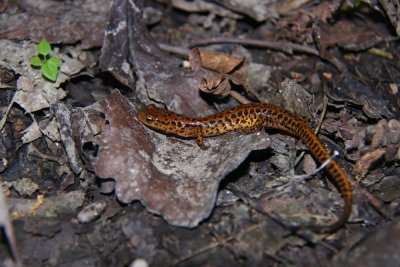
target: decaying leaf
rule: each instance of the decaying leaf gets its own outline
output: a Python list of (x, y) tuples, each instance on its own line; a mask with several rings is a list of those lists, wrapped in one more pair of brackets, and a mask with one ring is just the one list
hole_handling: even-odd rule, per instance
[(245, 64), (244, 57), (239, 57), (231, 56), (221, 52), (211, 51), (197, 48), (193, 48), (189, 55), (189, 60), (192, 70), (195, 72), (201, 73), (201, 79), (199, 83), (199, 89), (206, 93), (211, 93), (215, 96), (221, 98), (226, 96), (230, 93), (231, 87), (231, 83), (241, 86), (247, 91), (252, 92), (256, 97), (257, 95), (251, 87), (246, 81), (247, 75), (247, 64)]
[(41, 137), (42, 135), (38, 124), (35, 120), (30, 126), (23, 131), (24, 134), (21, 139), (22, 139), (23, 143), (26, 144), (31, 142)]
[(378, 149), (372, 152), (369, 152), (362, 156), (357, 162), (354, 167), (353, 173), (356, 177), (357, 181), (363, 178), (374, 165), (379, 160), (383, 157), (385, 153), (385, 149)]
[(38, 86), (33, 83), (31, 79), (25, 76), (21, 76), (17, 82), (17, 92), (15, 93), (13, 101), (21, 106), (26, 112), (31, 113), (42, 109), (47, 108), (52, 104), (65, 97), (65, 91), (54, 88), (46, 87), (41, 90)]
[(55, 118), (46, 118), (48, 119), (43, 119), (39, 124), (41, 133), (51, 139), (53, 142), (60, 141), (61, 139), (57, 124)]
[(230, 56), (224, 53), (215, 51), (205, 50), (206, 49), (193, 48), (189, 55), (189, 61), (191, 65), (192, 70), (195, 71), (201, 67), (225, 74), (231, 73), (234, 69), (238, 68), (244, 61), (244, 57), (240, 57)]
[(358, 25), (352, 21), (338, 21), (335, 25), (325, 24), (321, 24), (320, 34), (321, 32), (320, 41), (321, 48), (323, 53), (328, 47), (335, 46), (339, 46), (343, 47), (348, 50), (357, 51), (364, 50), (375, 45), (380, 42), (384, 39), (383, 33), (377, 29), (373, 29), (372, 25), (365, 25), (365, 21), (359, 22)]
[(204, 150), (200, 149), (194, 140), (182, 140), (160, 134), (145, 127), (137, 121), (136, 114), (139, 104), (136, 99), (131, 103), (124, 98), (119, 92), (115, 91), (111, 96), (104, 100), (100, 104), (110, 123), (108, 130), (95, 139), (100, 148), (94, 167), (97, 175), (103, 178), (113, 177), (116, 181), (116, 194), (119, 200), (126, 204), (139, 199), (149, 211), (160, 215), (173, 225), (196, 227), (203, 219), (208, 217), (214, 207), (220, 181), (231, 171), (237, 167), (252, 150), (266, 148), (269, 144), (269, 140), (266, 134), (261, 132), (248, 135), (243, 135), (235, 133), (204, 140), (210, 149)]
[[(376, 118), (389, 117), (393, 116), (393, 112), (388, 108), (388, 104), (389, 100), (383, 99), (381, 95), (368, 86), (364, 84), (354, 76), (349, 74), (342, 77), (337, 77), (334, 82), (334, 86), (328, 88), (327, 93), (329, 97), (335, 101), (343, 101), (353, 103), (358, 105), (362, 105), (363, 110), (368, 117), (372, 118)], [(348, 90), (349, 87), (352, 90)]]
[(199, 89), (204, 92), (209, 93), (211, 93), (217, 97), (221, 97), (222, 98), (230, 94), (231, 86), (227, 77), (219, 73), (211, 71), (207, 73), (209, 77), (202, 77), (199, 84)]

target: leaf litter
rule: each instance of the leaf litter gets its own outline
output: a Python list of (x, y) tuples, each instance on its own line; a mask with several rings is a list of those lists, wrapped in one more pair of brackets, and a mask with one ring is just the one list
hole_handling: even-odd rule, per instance
[[(27, 115), (21, 125), (26, 127), (22, 140), (28, 155), (39, 162), (36, 173), (26, 168), (27, 175), (21, 175), (32, 187), (24, 188), (16, 183), (18, 191), (8, 185), (6, 192), (10, 207), (21, 215), (23, 241), (18, 240), (22, 248), (22, 259), (33, 264), (47, 261), (50, 265), (91, 263), (97, 267), (102, 260), (88, 251), (100, 251), (107, 264), (118, 265), (125, 259), (143, 258), (156, 266), (168, 263), (186, 266), (207, 262), (236, 266), (240, 257), (247, 265), (268, 264), (317, 264), (316, 253), (326, 261), (337, 263), (332, 257), (350, 251), (344, 245), (343, 236), (349, 237), (350, 247), (364, 247), (361, 241), (382, 219), (380, 214), (395, 214), (399, 207), (399, 196), (396, 190), (399, 157), (398, 128), (395, 78), (398, 72), (388, 56), (383, 60), (364, 51), (370, 47), (391, 48), (392, 33), (380, 30), (385, 24), (380, 23), (365, 30), (356, 20), (350, 21), (332, 14), (342, 12), (338, 0), (330, 6), (323, 2), (305, 11), (288, 4), (258, 1), (257, 8), (233, 5), (233, 1), (223, 1), (219, 4), (195, 0), (197, 6), (187, 1), (173, 1), (172, 6), (188, 13), (198, 12), (197, 21), (188, 19), (181, 28), (161, 29), (166, 17), (160, 16), (147, 29), (142, 19), (143, 2), (116, 0), (111, 11), (100, 58), (101, 69), (108, 71), (122, 83), (107, 89), (110, 95), (96, 103), (95, 90), (77, 86), (74, 95), (67, 95), (63, 85), (75, 77), (81, 78), (95, 74), (92, 51), (82, 51), (79, 45), (65, 54), (56, 49), (65, 66), (56, 84), (45, 83), (23, 62), (35, 48), (34, 43), (2, 40), (1, 66), (5, 71), (0, 84), (10, 84), (7, 73), (17, 73), (16, 91), (2, 110), (2, 128), (6, 129), (23, 110)], [(329, 97), (328, 112), (322, 125), (321, 136), (332, 149), (341, 150), (344, 156), (339, 160), (348, 171), (356, 161), (355, 173), (363, 172), (355, 188), (356, 196), (351, 223), (333, 236), (295, 236), (282, 226), (294, 222), (329, 222), (341, 208), (337, 193), (318, 186), (318, 181), (301, 182), (283, 177), (282, 172), (294, 173), (292, 163), (297, 145), (290, 137), (274, 134), (271, 138), (265, 133), (246, 135), (235, 133), (204, 140), (211, 147), (205, 151), (199, 149), (194, 140), (184, 140), (159, 134), (144, 127), (136, 119), (136, 111), (147, 103), (155, 102), (177, 112), (193, 116), (207, 115), (235, 104), (241, 94), (245, 95), (246, 81), (255, 86), (256, 93), (269, 102), (284, 106), (308, 118), (312, 125), (319, 123), (314, 114), (324, 106), (323, 92)], [(281, 33), (271, 40), (275, 33), (262, 26), (244, 38), (218, 38), (211, 41), (241, 44), (247, 70), (239, 78), (232, 76), (231, 70), (219, 71), (205, 85), (217, 86), (217, 96), (231, 94), (230, 100), (216, 100), (199, 92), (199, 88), (210, 70), (203, 67), (193, 72), (184, 67), (181, 59), (160, 49), (153, 38), (169, 39), (178, 44), (208, 42), (193, 29), (218, 33), (230, 33), (240, 17), (260, 22), (280, 16)], [(99, 46), (99, 34), (92, 33), (104, 30), (109, 7), (99, 5), (94, 24), (74, 35), (66, 23), (57, 24), (66, 35), (53, 37), (52, 43), (68, 44), (81, 40), (85, 49)], [(68, 220), (77, 216), (77, 208), (91, 207), (91, 202), (100, 208), (83, 221), (92, 221), (84, 226), (74, 225), (79, 219)], [(94, 202), (102, 198), (93, 171), (102, 178), (100, 183), (112, 185), (105, 192), (111, 192), (113, 187), (122, 206), (109, 195), (104, 202)], [(0, 33), (13, 39), (37, 38), (28, 32), (15, 30), (22, 24), (6, 24), (2, 26), (14, 30)], [(64, 244), (81, 244), (81, 257), (71, 257), (73, 249), (63, 253), (45, 253), (48, 248), (59, 248)], [(265, 70), (273, 70), (268, 78), (255, 77), (256, 84), (245, 79), (254, 76), (252, 69), (255, 60)], [(391, 21), (397, 31), (392, 5), (382, 4), (381, 8), (371, 7)], [(232, 46), (223, 44), (207, 48), (222, 54), (237, 56)], [(218, 192), (233, 192), (236, 198), (221, 199), (217, 208), (215, 204)], [(16, 163), (3, 160), (6, 180), (16, 180), (7, 173)], [(262, 50), (268, 56), (252, 51), (252, 47), (260, 45), (282, 52)], [(313, 163), (301, 163), (295, 170), (312, 172)], [(297, 54), (312, 50), (313, 58), (295, 54), (286, 47), (296, 47)], [(30, 258), (30, 239), (37, 243), (39, 249)], [(85, 100), (85, 107), (74, 107), (75, 95)], [(41, 173), (41, 165), (52, 166), (54, 173)], [(253, 158), (253, 173), (247, 174), (246, 163)], [(1, 154), (6, 159), (7, 142), (3, 142)], [(164, 10), (161, 5), (153, 4), (154, 11)], [(38, 18), (28, 13), (21, 15), (32, 20)], [(352, 28), (360, 31), (355, 35), (345, 29)], [(260, 37), (273, 43), (253, 41)], [(313, 46), (319, 41), (320, 55)], [(41, 220), (42, 216), (49, 218), (46, 226)], [(94, 153), (93, 144), (98, 144), (98, 154)], [(81, 21), (68, 12), (69, 19)], [(42, 24), (48, 34), (51, 27)], [(196, 227), (191, 230), (174, 226)], [(298, 82), (281, 77), (294, 77)], [(166, 222), (150, 213), (159, 214)], [(360, 68), (358, 62), (369, 63)], [(41, 199), (43, 191), (50, 194)], [(232, 93), (242, 88), (238, 96)], [(291, 33), (283, 27), (292, 27)], [(137, 199), (144, 205), (134, 204)], [(314, 21), (322, 22), (311, 27)], [(180, 51), (190, 51), (185, 46)], [(109, 183), (112, 176), (116, 183)], [(82, 9), (91, 8), (89, 3)]]

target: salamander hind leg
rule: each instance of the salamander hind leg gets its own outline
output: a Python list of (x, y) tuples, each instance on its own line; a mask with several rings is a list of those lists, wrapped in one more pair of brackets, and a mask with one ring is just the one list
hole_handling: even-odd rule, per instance
[(202, 127), (198, 127), (197, 130), (197, 144), (200, 148), (204, 150), (208, 148), (207, 147), (204, 143), (204, 140), (203, 136)]

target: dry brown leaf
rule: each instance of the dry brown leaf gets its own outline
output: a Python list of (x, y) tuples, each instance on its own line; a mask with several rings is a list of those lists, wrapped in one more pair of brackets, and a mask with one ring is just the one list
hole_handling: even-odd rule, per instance
[(228, 79), (223, 75), (219, 73), (210, 71), (209, 73), (208, 71), (208, 77), (202, 77), (199, 84), (199, 89), (204, 92), (213, 94), (217, 97), (221, 97), (221, 98), (226, 96), (230, 94), (231, 86)]
[(234, 69), (239, 67), (244, 61), (244, 57), (241, 58), (228, 55), (224, 53), (216, 51), (204, 50), (206, 49), (193, 48), (189, 55), (189, 61), (192, 67), (193, 72), (194, 71), (201, 67), (225, 74), (231, 73)]
[(247, 91), (251, 92), (253, 95), (258, 96), (257, 95), (246, 81), (247, 75), (247, 64), (245, 64), (243, 57), (234, 57), (221, 52), (211, 51), (197, 48), (193, 48), (189, 55), (189, 60), (191, 67), (194, 72), (201, 72), (201, 78), (199, 84), (199, 89), (206, 93), (210, 93), (219, 98), (229, 95), (232, 88), (230, 83), (243, 87)]
[(354, 174), (356, 179), (359, 181), (368, 173), (373, 166), (379, 160), (383, 157), (385, 153), (385, 149), (380, 148), (372, 152), (369, 152), (362, 156), (357, 162), (354, 167), (353, 174)]

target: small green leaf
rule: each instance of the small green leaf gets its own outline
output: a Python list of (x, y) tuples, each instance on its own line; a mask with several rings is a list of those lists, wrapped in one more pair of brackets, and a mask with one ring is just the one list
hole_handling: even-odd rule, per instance
[(61, 60), (58, 58), (53, 56), (48, 59), (49, 64), (51, 64), (57, 67), (59, 67), (61, 63)]
[(39, 67), (43, 64), (42, 63), (40, 59), (39, 56), (33, 56), (31, 59), (31, 65), (35, 67)]
[(51, 81), (55, 82), (57, 78), (58, 72), (58, 66), (54, 65), (51, 61), (50, 63), (48, 59), (47, 61), (44, 62), (41, 69), (44, 76), (50, 80)]
[(51, 51), (51, 47), (49, 43), (44, 39), (42, 39), (38, 45), (38, 50), (39, 54), (43, 55), (44, 56), (48, 55)]

